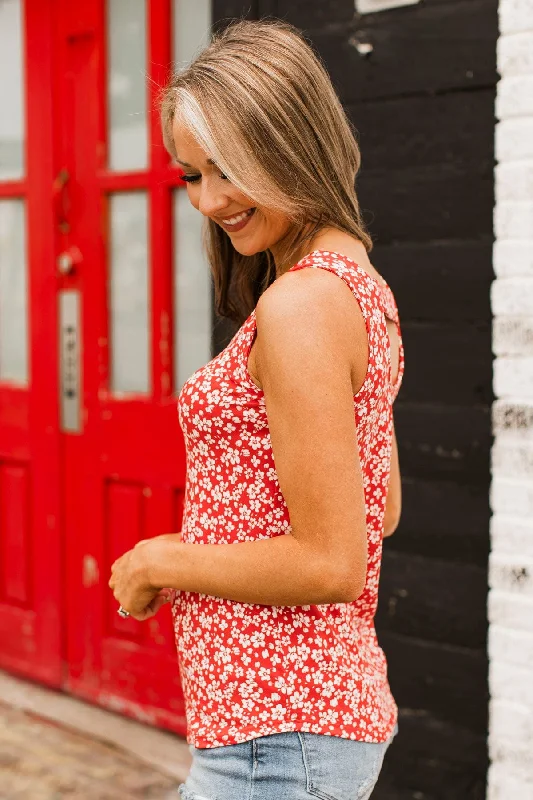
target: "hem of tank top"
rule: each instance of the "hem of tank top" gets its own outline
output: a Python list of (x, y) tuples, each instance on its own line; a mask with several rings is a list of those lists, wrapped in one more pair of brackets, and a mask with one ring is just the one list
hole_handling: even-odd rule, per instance
[[(239, 738), (237, 742), (234, 737), (223, 744), (203, 746), (193, 745), (196, 749), (215, 749), (219, 747), (237, 744), (242, 744), (267, 735), (273, 735), (281, 733), (301, 732), (306, 733), (314, 733), (314, 731), (301, 730), (303, 725), (307, 727), (315, 725), (318, 727), (322, 727), (317, 719), (316, 723), (310, 722), (299, 717), (295, 717), (279, 726), (273, 726), (269, 733), (243, 739)], [(391, 737), (395, 729), (398, 722), (398, 713), (397, 711), (389, 735), (385, 734), (383, 738), (380, 737), (351, 739), (351, 737), (341, 735), (342, 726), (335, 726), (334, 731), (324, 735), (336, 736), (351, 741), (358, 741), (371, 744), (382, 744), (388, 741)], [(240, 732), (247, 736), (247, 730), (256, 731), (258, 726), (249, 726)], [(198, 741), (204, 742), (208, 741), (205, 737), (201, 737)], [(218, 739), (218, 737), (210, 735), (209, 740)], [(385, 730), (388, 731), (391, 723)]]

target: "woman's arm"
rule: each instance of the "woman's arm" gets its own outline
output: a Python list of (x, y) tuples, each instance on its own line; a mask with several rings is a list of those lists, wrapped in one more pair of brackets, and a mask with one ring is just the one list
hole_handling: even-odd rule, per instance
[(395, 432), (393, 430), (390, 479), (386, 502), (384, 521), (384, 529), (383, 536), (387, 537), (393, 534), (397, 528), (400, 520), (402, 504), (401, 479), (397, 443)]
[[(353, 405), (352, 371), (364, 378), (367, 366), (367, 334), (361, 311), (349, 288), (331, 273), (309, 269), (284, 275), (263, 294), (257, 308), (256, 372), (263, 388), (274, 459), (280, 487), (289, 510), (292, 533), (252, 542), (214, 545), (186, 544), (171, 536), (142, 542), (125, 556), (132, 560), (121, 578), (121, 558), (114, 566), (115, 582), (110, 582), (120, 603), (132, 613), (142, 601), (132, 599), (133, 574), (156, 590), (166, 587), (203, 593), (242, 602), (272, 605), (303, 605), (356, 600), (363, 590), (366, 578), (367, 540), (364, 496)], [(360, 357), (354, 366), (354, 340)]]

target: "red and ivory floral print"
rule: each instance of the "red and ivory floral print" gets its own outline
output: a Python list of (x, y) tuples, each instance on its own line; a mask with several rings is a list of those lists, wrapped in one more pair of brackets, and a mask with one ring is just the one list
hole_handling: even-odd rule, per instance
[[(368, 569), (364, 593), (353, 603), (294, 606), (269, 606), (236, 602), (192, 592), (175, 591), (172, 608), (181, 678), (186, 703), (188, 742), (199, 748), (215, 748), (270, 734), (298, 730), (371, 742), (384, 742), (392, 735), (397, 719), (397, 708), (388, 685), (386, 659), (376, 640), (374, 625), (381, 560), (384, 507), (389, 475), (393, 425), (392, 408), (403, 376), (404, 358), (400, 347), (400, 370), (396, 384), (392, 385), (387, 317), (400, 324), (391, 288), (381, 285), (351, 259), (328, 251), (314, 251), (290, 269), (321, 268), (336, 274), (349, 285), (365, 317), (369, 346), (367, 378), (353, 400), (366, 502), (368, 546)], [(281, 536), (291, 531), (289, 513), (277, 480), (263, 394), (251, 379), (246, 367), (256, 328), (254, 310), (222, 353), (192, 375), (184, 385), (178, 399), (178, 411), (187, 449), (187, 475), (182, 540), (191, 543), (232, 543)]]

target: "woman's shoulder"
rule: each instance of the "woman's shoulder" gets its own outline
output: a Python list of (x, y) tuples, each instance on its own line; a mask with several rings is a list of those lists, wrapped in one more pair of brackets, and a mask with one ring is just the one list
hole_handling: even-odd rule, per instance
[[(311, 318), (317, 319), (334, 315), (343, 314), (343, 310), (348, 314), (352, 313), (353, 300), (351, 300), (349, 287), (334, 274), (335, 270), (321, 269), (304, 269), (299, 267), (316, 266), (313, 253), (303, 257), (289, 270), (284, 273), (271, 284), (260, 297), (256, 307), (256, 321), (279, 320), (288, 324), (288, 320), (311, 323)], [(327, 259), (321, 259), (317, 253), (317, 258), (327, 266)]]

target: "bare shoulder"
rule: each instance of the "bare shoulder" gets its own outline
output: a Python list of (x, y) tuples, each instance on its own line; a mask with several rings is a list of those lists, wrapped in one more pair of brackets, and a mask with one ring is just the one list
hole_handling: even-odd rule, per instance
[(261, 296), (256, 307), (256, 317), (259, 337), (260, 328), (266, 334), (276, 331), (280, 333), (289, 332), (296, 334), (300, 331), (316, 331), (333, 337), (354, 334), (358, 316), (363, 317), (348, 285), (336, 275), (323, 269), (307, 268), (286, 273), (276, 280)]
[(324, 372), (322, 380), (332, 379), (331, 371), (337, 370), (350, 374), (353, 386), (360, 386), (360, 377), (366, 373), (367, 357), (367, 337), (365, 323), (360, 307), (347, 284), (339, 276), (322, 269), (307, 268), (287, 273), (280, 277), (263, 293), (256, 307), (257, 337), (251, 367), (262, 386), (268, 374), (279, 375), (287, 370), (300, 375), (307, 372), (317, 378), (316, 365), (321, 364)]

